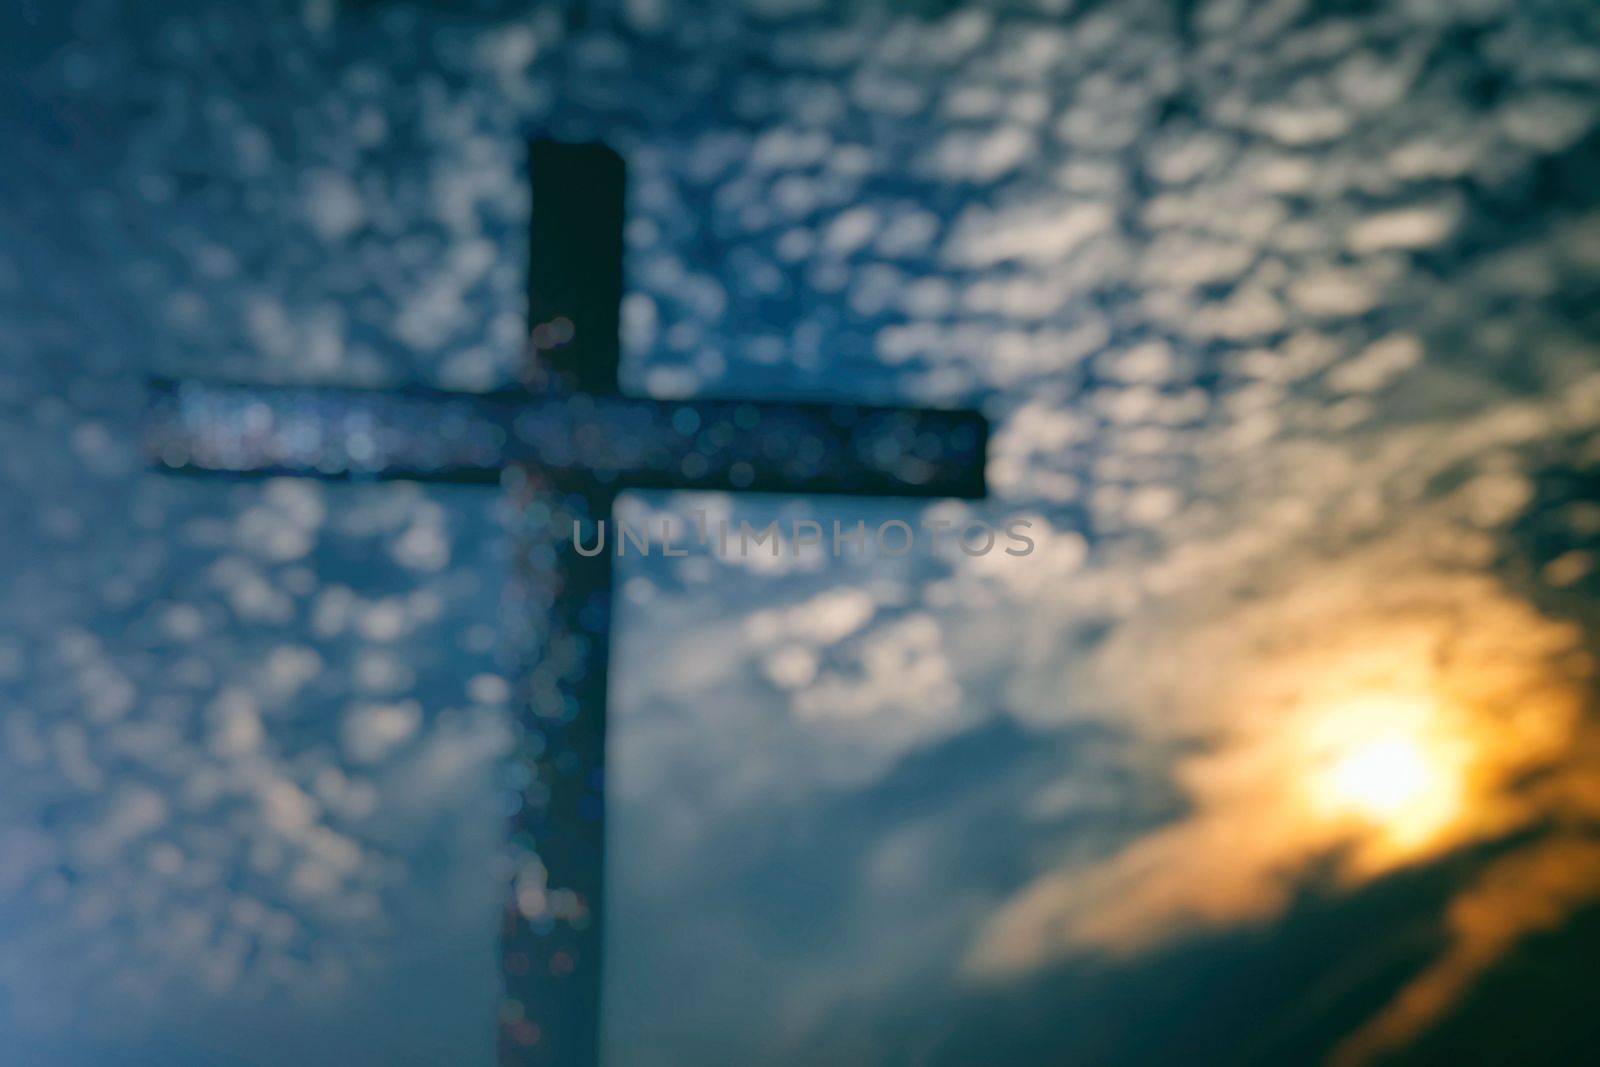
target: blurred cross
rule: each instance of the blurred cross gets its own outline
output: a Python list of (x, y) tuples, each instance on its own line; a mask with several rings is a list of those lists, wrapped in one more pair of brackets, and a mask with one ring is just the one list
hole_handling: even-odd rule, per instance
[(248, 387), (186, 382), (155, 383), (145, 441), (156, 463), (171, 470), (242, 475), (300, 475), (337, 479), (405, 479), (502, 484), (514, 495), (523, 536), (506, 618), (526, 631), (508, 636), (529, 657), (517, 687), (515, 782), (521, 802), (512, 835), (528, 859), (516, 878), (501, 934), (505, 992), (499, 1014), (501, 1064), (588, 1067), (598, 1061), (604, 831), (603, 776), (612, 567), (610, 550), (584, 556), (577, 543), (591, 550), (618, 491), (629, 488), (977, 497), (983, 495), (986, 423), (977, 412), (728, 400), (657, 400), (623, 396), (619, 390), (619, 337), (624, 207), (624, 163), (608, 147), (538, 142), (532, 146), (532, 255), (528, 294), (532, 344), (526, 389), (488, 394), (295, 387)]

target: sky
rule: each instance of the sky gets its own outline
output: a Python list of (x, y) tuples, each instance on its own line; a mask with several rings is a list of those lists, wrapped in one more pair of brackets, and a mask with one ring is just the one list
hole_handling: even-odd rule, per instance
[(629, 0), (570, 21), (554, 5), (277, 2), (265, 6), (75, 1), (7, 11), (0, 118), (0, 532), (14, 562), (0, 577), (0, 1042), (25, 1064), (492, 1063), (514, 652), (497, 636), (508, 516), (492, 488), (181, 480), (146, 472), (135, 443), (145, 376), (488, 389), (514, 380), (523, 353), (527, 134), (607, 139), (629, 160), (623, 384), (634, 393), (981, 405), (994, 421), (986, 501), (931, 503), (630, 493), (623, 518), (1034, 522), (1034, 555), (690, 556), (622, 561), (612, 677), (606, 1044), (609, 1063), (1215, 1063), (1564, 1062), (1594, 1034), (1581, 977), (1600, 936), (1600, 741), (1594, 729), (1600, 274), (1600, 17), (1586, 4), (1041, 3), (937, 5)]

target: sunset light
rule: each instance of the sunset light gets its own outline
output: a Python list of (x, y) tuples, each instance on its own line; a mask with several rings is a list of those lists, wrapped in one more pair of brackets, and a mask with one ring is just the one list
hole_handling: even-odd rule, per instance
[(1452, 730), (1446, 716), (1432, 700), (1371, 698), (1330, 709), (1313, 727), (1314, 764), (1309, 781), (1312, 804), (1327, 817), (1375, 832), (1386, 853), (1405, 852), (1426, 847), (1461, 817), (1466, 801), (1466, 771), (1471, 753), (1470, 740)]
[(1432, 791), (1441, 776), (1416, 739), (1398, 736), (1377, 739), (1342, 758), (1328, 771), (1327, 784), (1332, 795), (1355, 810), (1377, 819), (1392, 819)]

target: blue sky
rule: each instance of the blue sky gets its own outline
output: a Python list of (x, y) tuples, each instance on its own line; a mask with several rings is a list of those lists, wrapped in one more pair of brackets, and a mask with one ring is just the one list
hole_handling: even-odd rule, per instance
[(1500, 1032), (1506, 1014), (1543, 1006), (1548, 1059), (1580, 1036), (1558, 934), (1589, 945), (1600, 878), (1592, 714), (1596, 273), (1596, 16), (1582, 4), (1403, 5), (1341, 15), (1294, 3), (985, 4), (920, 14), (876, 3), (619, 4), (574, 30), (549, 6), (446, 17), (427, 5), (276, 3), (266, 13), (170, 2), (124, 11), (89, 1), (23, 9), (27, 30), (6, 37), (8, 162), (0, 167), (0, 532), (15, 561), (0, 583), (0, 1031), (27, 1063), (490, 1062), (494, 1005), (511, 655), (497, 641), (504, 515), (492, 489), (179, 481), (146, 474), (133, 445), (143, 376), (489, 388), (513, 380), (522, 353), (526, 134), (608, 138), (630, 161), (623, 379), (635, 392), (982, 404), (995, 420), (988, 501), (964, 504), (629, 495), (626, 515), (681, 520), (697, 508), (742, 519), (1028, 518), (1041, 532), (1033, 557), (655, 558), (622, 566), (615, 657), (607, 1044), (614, 1063), (1091, 1062), (1368, 1062), (1394, 1048), (1436, 1055)]

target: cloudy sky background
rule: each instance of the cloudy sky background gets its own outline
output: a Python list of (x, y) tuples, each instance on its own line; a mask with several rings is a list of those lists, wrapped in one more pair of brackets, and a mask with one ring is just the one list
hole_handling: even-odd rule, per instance
[[(119, 5), (82, 1), (9, 10), (0, 197), (0, 535), (13, 552), (0, 599), (0, 1035), (36, 1063), (491, 1062), (508, 654), (495, 639), (505, 520), (492, 490), (173, 480), (146, 474), (132, 444), (143, 375), (487, 388), (512, 380), (522, 354), (526, 132), (612, 139), (631, 163), (624, 380), (637, 392), (982, 404), (995, 417), (990, 501), (967, 504), (634, 495), (632, 517), (1031, 519), (1041, 535), (1035, 556), (634, 560), (621, 568), (614, 694), (608, 1043), (614, 1063), (1025, 1062), (1275, 1061), (1480, 1048), (1533, 1003), (1550, 1043), (1579, 1034), (1575, 946), (1598, 938), (1600, 781), (1591, 715), (1600, 382), (1593, 300), (1600, 271), (1600, 26), (1589, 4), (1415, 3), (1323, 11), (1302, 3), (999, 4), (921, 11), (877, 3), (597, 4), (576, 28), (554, 6), (448, 15), (418, 4)], [(1376, 737), (1429, 753), (1427, 800), (1381, 818), (1337, 803), (1341, 759)]]

